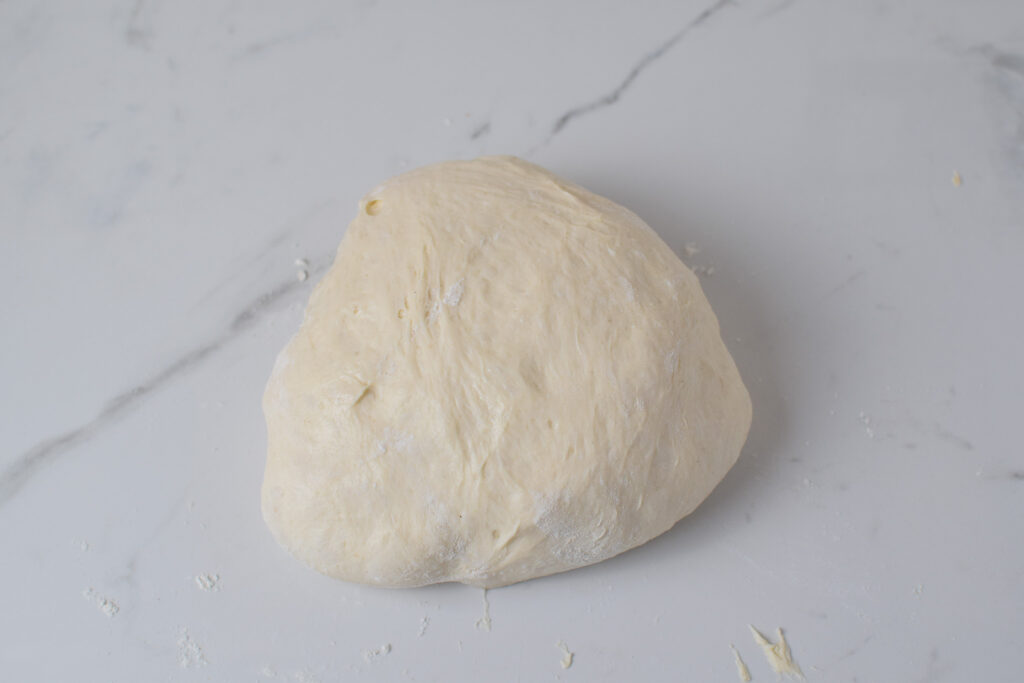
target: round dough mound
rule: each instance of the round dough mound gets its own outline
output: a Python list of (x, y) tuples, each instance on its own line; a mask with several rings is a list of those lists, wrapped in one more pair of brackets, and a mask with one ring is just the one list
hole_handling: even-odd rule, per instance
[(298, 558), (322, 573), (345, 580), (396, 587), (455, 581), (490, 588), (595, 563), (648, 541), (694, 510), (733, 465), (745, 440), (751, 420), (750, 400), (696, 277), (642, 220), (622, 207), (514, 157), (490, 157), (431, 165), (392, 179), (365, 197), (338, 250), (334, 265), (312, 294), (301, 328), (277, 359), (264, 396), (269, 446), (262, 498), (263, 516), (276, 539)]

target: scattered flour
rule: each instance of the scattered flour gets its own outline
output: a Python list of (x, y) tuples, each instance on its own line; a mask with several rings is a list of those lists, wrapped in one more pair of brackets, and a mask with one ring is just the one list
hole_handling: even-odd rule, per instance
[(294, 260), (294, 264), (298, 269), (296, 276), (298, 281), (303, 282), (308, 278), (309, 261), (305, 258), (299, 257)]
[(489, 632), (491, 629), (492, 624), (489, 609), (489, 601), (487, 596), (488, 590), (484, 588), (482, 593), (483, 603), (483, 614), (481, 618), (477, 620), (475, 625), (477, 629)]
[(92, 587), (90, 587), (82, 591), (82, 595), (87, 600), (94, 603), (100, 611), (104, 613), (108, 618), (112, 618), (117, 615), (120, 610), (119, 606), (113, 599), (99, 595)]
[(754, 627), (749, 625), (755, 643), (761, 647), (766, 659), (774, 671), (780, 675), (784, 675), (803, 680), (804, 674), (798, 665), (793, 661), (791, 651), (780, 626), (776, 631), (778, 642), (774, 643), (770, 641)]
[(364, 659), (368, 663), (372, 663), (389, 654), (392, 650), (392, 646), (389, 642), (376, 649), (371, 649), (363, 650), (362, 654)]
[(871, 426), (871, 416), (867, 414), (863, 411), (861, 411), (858, 416), (860, 421), (865, 427), (865, 431), (868, 437), (873, 439), (875, 434), (874, 430)]
[(693, 266), (692, 271), (699, 276), (711, 277), (715, 272), (715, 266)]
[(182, 627), (179, 633), (179, 637), (177, 641), (178, 649), (177, 657), (180, 667), (185, 668), (189, 668), (205, 666), (207, 663), (202, 647), (195, 641), (191, 637), (186, 628)]
[(683, 248), (684, 252), (687, 257), (691, 257), (698, 253), (699, 253), (700, 249), (695, 242), (687, 242)]
[(206, 592), (216, 592), (220, 590), (219, 584), (220, 578), (219, 574), (213, 573), (206, 573), (194, 576), (194, 580), (198, 588)]
[(745, 683), (752, 681), (749, 670), (740, 655), (735, 645), (730, 644), (730, 647), (734, 655), (734, 659), (739, 679)]
[(570, 651), (564, 641), (557, 641), (556, 646), (562, 653), (560, 664), (563, 669), (568, 669), (573, 665), (574, 653)]
[(418, 637), (423, 637), (425, 634), (429, 626), (430, 620), (428, 616), (423, 616), (420, 621), (418, 633)]

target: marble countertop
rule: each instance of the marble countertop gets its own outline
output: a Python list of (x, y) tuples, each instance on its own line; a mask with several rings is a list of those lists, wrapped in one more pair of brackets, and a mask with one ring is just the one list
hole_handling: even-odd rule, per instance
[[(1024, 465), (1019, 429), (1024, 381), (1024, 9), (1018, 0), (569, 2), (172, 2), (109, 0), (87, 3), (0, 2), (0, 415), (0, 681), (735, 681), (734, 643), (757, 682), (776, 679), (747, 630), (750, 623), (771, 636), (780, 625), (808, 681), (1011, 681), (1024, 643)], [(596, 566), (488, 592), (491, 631), (482, 630), (483, 592), (460, 585), (385, 591), (328, 580), (306, 569), (276, 546), (261, 521), (258, 496), (266, 443), (259, 399), (275, 355), (297, 326), (309, 291), (325, 270), (361, 195), (387, 177), (428, 162), (494, 153), (518, 154), (636, 210), (699, 272), (754, 401), (754, 426), (741, 460), (701, 509), (654, 542)], [(559, 640), (576, 656), (564, 670)]]

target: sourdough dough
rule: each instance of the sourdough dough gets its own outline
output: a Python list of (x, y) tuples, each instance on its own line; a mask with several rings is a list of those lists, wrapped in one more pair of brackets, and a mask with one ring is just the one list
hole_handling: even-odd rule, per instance
[(431, 165), (391, 179), (365, 197), (336, 254), (335, 263), (311, 295), (303, 323), (276, 361), (264, 398), (269, 444), (262, 498), (263, 515), (277, 541), (319, 572), (347, 580), (393, 587), (456, 581), (490, 588), (599, 562), (658, 536), (699, 505), (735, 462), (747, 435), (752, 412), (749, 397), (719, 333), (717, 321), (694, 275), (643, 221), (626, 209), (514, 157), (490, 157)]

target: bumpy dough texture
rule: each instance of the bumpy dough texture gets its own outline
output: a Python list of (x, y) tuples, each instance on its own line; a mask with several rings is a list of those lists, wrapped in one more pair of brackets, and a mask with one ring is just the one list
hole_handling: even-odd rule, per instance
[(490, 588), (599, 562), (658, 536), (699, 505), (736, 461), (750, 426), (751, 402), (695, 276), (642, 220), (624, 208), (512, 156), (426, 166), (390, 180), (365, 197), (337, 252), (335, 263), (311, 296), (301, 328), (279, 356), (263, 398), (270, 442), (261, 501), (266, 521), (278, 542), (317, 571), (346, 580), (395, 587), (454, 581)]

